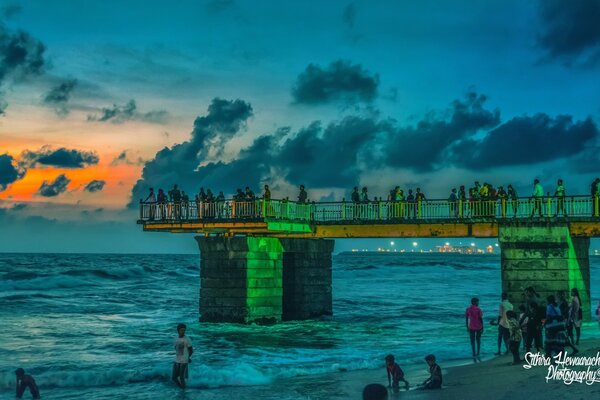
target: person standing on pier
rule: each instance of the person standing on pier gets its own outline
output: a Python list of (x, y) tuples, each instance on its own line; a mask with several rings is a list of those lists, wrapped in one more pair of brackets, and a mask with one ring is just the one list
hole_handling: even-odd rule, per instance
[(599, 210), (599, 192), (600, 178), (597, 178), (592, 182), (591, 186), (592, 208), (592, 216), (596, 216), (596, 217), (600, 215)]
[(479, 356), (480, 352), (480, 348), (481, 336), (483, 332), (483, 315), (482, 311), (479, 307), (479, 299), (475, 297), (471, 299), (471, 306), (466, 309), (466, 322), (467, 330), (469, 334), (472, 351), (472, 354), (474, 359)]
[(156, 212), (156, 206), (157, 200), (152, 187), (149, 190), (149, 194), (145, 200), (144, 199), (144, 203), (149, 204), (149, 218), (150, 220), (154, 220)]
[(188, 366), (191, 362), (191, 358), (193, 351), (191, 340), (185, 334), (187, 326), (181, 322), (177, 327), (178, 336), (175, 340), (176, 359), (173, 366), (172, 379), (180, 388), (185, 388), (186, 384), (185, 379), (188, 379)]
[(532, 195), (533, 204), (533, 208), (531, 214), (532, 218), (537, 210), (539, 217), (542, 217), (542, 203), (544, 194), (542, 185), (540, 183), (539, 179), (534, 179), (534, 189)]
[(567, 214), (565, 207), (565, 190), (562, 179), (558, 179), (557, 184), (557, 185), (554, 196), (555, 196), (557, 204), (557, 207), (555, 217), (559, 215), (562, 211), (564, 218), (565, 216), (566, 218)]
[(508, 311), (513, 311), (513, 305), (509, 302), (507, 293), (503, 291), (502, 296), (502, 301), (499, 306), (498, 323), (498, 351), (494, 355), (501, 355), (501, 346), (503, 341), (505, 345), (506, 352), (508, 352), (510, 347), (509, 344), (509, 325), (506, 313)]
[(304, 185), (300, 185), (300, 191), (298, 197), (298, 203), (302, 203), (303, 204), (307, 202), (308, 196)]
[(510, 199), (512, 208), (513, 210), (513, 217), (515, 218), (517, 217), (518, 207), (518, 196), (516, 191), (512, 185), (513, 184), (509, 184), (507, 188), (508, 189), (507, 194), (507, 198)]

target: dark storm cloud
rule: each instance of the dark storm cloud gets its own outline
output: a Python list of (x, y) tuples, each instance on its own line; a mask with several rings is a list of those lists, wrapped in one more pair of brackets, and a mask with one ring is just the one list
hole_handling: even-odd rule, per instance
[(309, 64), (305, 70), (298, 77), (295, 85), (292, 90), (292, 95), (296, 103), (303, 104), (314, 104), (325, 103), (337, 100), (349, 102), (362, 101), (368, 102), (373, 100), (376, 96), (379, 83), (379, 76), (371, 73), (363, 68), (360, 64), (352, 64), (348, 61), (341, 60), (337, 60), (324, 69), (317, 65)]
[(71, 93), (77, 84), (77, 81), (73, 79), (74, 80), (68, 80), (52, 88), (43, 98), (43, 102), (44, 104), (53, 108), (57, 115), (62, 116), (66, 116), (70, 111), (67, 103), (68, 103)]
[[(191, 140), (159, 151), (153, 160), (146, 162), (141, 178), (134, 187), (131, 206), (135, 206), (138, 199), (146, 197), (148, 187), (170, 189), (175, 182), (190, 194), (202, 186), (231, 195), (237, 188), (250, 187), (258, 191), (263, 184), (281, 180), (294, 185), (304, 184), (312, 188), (346, 188), (357, 184), (364, 173), (389, 167), (424, 172), (456, 166), (473, 170), (516, 165), (531, 165), (582, 154), (594, 138), (600, 139), (598, 129), (591, 119), (574, 123), (571, 116), (550, 117), (544, 114), (514, 118), (504, 123), (500, 122), (500, 111), (486, 107), (486, 95), (470, 92), (462, 99), (456, 100), (445, 110), (430, 113), (413, 126), (399, 125), (394, 120), (382, 120), (374, 116), (363, 117), (351, 116), (325, 126), (318, 120), (295, 132), (288, 128), (280, 128), (275, 133), (262, 135), (230, 161), (210, 162), (210, 155), (219, 154), (211, 146), (221, 149), (224, 143), (236, 133), (249, 115), (244, 113), (245, 118), (235, 118), (236, 112), (223, 113), (216, 99), (211, 106), (207, 116), (197, 118)], [(215, 132), (231, 132), (222, 139), (214, 137)], [(232, 102), (225, 102), (228, 109), (235, 109)], [(247, 110), (251, 110), (250, 105), (238, 100)]]
[(50, 182), (44, 180), (38, 191), (41, 196), (48, 197), (54, 197), (59, 195), (67, 190), (67, 186), (71, 181), (64, 174), (60, 174), (54, 181)]
[(84, 190), (89, 192), (92, 193), (97, 192), (102, 190), (106, 183), (104, 180), (91, 180), (84, 188)]
[(10, 74), (18, 78), (41, 73), (45, 63), (44, 56), (45, 46), (38, 40), (32, 37), (27, 33), (23, 31), (10, 32), (4, 26), (0, 24), (0, 83)]
[(344, 8), (342, 16), (343, 20), (343, 21), (350, 29), (354, 28), (356, 17), (356, 7), (354, 3), (350, 3)]
[(571, 1), (557, 0), (545, 0), (539, 2), (541, 20), (542, 24), (538, 39), (538, 43), (547, 53), (550, 58), (562, 60), (568, 65), (578, 62), (591, 64), (600, 61), (600, 0), (575, 0)]
[(445, 165), (449, 154), (449, 148), (456, 142), (471, 136), (482, 130), (492, 128), (500, 123), (500, 114), (498, 110), (486, 110), (484, 106), (486, 101), (486, 96), (471, 92), (467, 94), (463, 100), (455, 100), (449, 109), (441, 113), (431, 113), (414, 126), (393, 128), (389, 127), (383, 146), (383, 160), (386, 165), (408, 168), (419, 171), (429, 171)]
[(19, 4), (14, 3), (10, 3), (0, 8), (0, 12), (2, 16), (8, 19), (9, 19), (19, 14), (22, 10), (22, 6)]
[(167, 122), (169, 115), (167, 111), (159, 110), (142, 113), (138, 111), (136, 102), (132, 99), (127, 104), (120, 106), (113, 104), (113, 106), (108, 108), (102, 108), (100, 115), (88, 115), (87, 121), (110, 122), (120, 124), (132, 120), (144, 121), (145, 122), (162, 124)]
[(4, 190), (12, 183), (22, 178), (25, 174), (25, 170), (17, 165), (15, 165), (13, 157), (8, 154), (0, 154), (0, 191)]
[(590, 118), (583, 121), (573, 122), (572, 116), (558, 116), (554, 118), (541, 113), (533, 116), (516, 117), (489, 131), (487, 135), (481, 139), (468, 139), (458, 144), (454, 149), (455, 162), (470, 169), (487, 168), (500, 166), (533, 164), (576, 155), (585, 150), (593, 139), (599, 136), (598, 128)]
[(133, 191), (133, 200), (131, 204), (135, 205), (138, 198), (144, 195), (145, 191), (151, 186), (166, 188), (178, 183), (184, 187), (197, 187), (203, 177), (203, 173), (198, 170), (199, 165), (209, 155), (218, 157), (222, 152), (225, 144), (245, 127), (247, 121), (253, 114), (251, 105), (241, 100), (230, 101), (216, 98), (209, 105), (207, 115), (196, 118), (190, 140), (176, 145), (170, 148), (165, 147), (157, 153), (154, 159), (146, 162), (142, 173), (142, 177), (135, 185)]
[(338, 123), (331, 123), (323, 130), (318, 122), (312, 124), (284, 142), (278, 151), (279, 155), (276, 159), (276, 166), (284, 171), (286, 179), (293, 184), (305, 184), (315, 187), (326, 187), (330, 186), (343, 187), (357, 183), (361, 171), (361, 160), (368, 156), (362, 153), (367, 145), (373, 142), (378, 134), (387, 129), (387, 124), (380, 123), (371, 118), (347, 117)]
[(27, 167), (33, 168), (37, 165), (58, 167), (59, 168), (83, 168), (90, 165), (98, 164), (99, 158), (95, 152), (89, 152), (72, 149), (60, 148), (55, 150), (48, 146), (44, 146), (38, 151), (32, 151), (26, 150), (22, 153), (20, 163)]

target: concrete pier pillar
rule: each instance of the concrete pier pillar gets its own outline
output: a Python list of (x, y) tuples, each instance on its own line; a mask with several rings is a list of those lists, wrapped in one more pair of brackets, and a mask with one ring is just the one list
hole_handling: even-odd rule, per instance
[(207, 237), (200, 236), (196, 237), (201, 253), (200, 276), (200, 320), (204, 322), (275, 323), (282, 320), (305, 319), (321, 315), (331, 314), (332, 309), (331, 290), (331, 253), (333, 249), (333, 240), (311, 239), (282, 239), (266, 237)]
[(577, 288), (581, 297), (584, 321), (591, 319), (589, 252), (589, 238), (579, 237), (571, 237), (567, 223), (563, 224), (540, 222), (514, 222), (499, 226), (499, 240), (501, 251), (502, 290), (508, 293), (509, 299), (515, 306), (524, 302), (523, 292), (526, 287), (533, 286), (540, 295), (544, 305), (548, 295), (563, 291), (569, 296), (571, 288)]
[(284, 250), (283, 259), (283, 320), (302, 320), (327, 315), (332, 315), (332, 254), (334, 246), (334, 240), (318, 239), (279, 239)]

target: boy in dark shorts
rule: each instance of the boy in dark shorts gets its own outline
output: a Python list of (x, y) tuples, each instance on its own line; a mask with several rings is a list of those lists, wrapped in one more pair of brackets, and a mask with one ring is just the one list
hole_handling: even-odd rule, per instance
[(172, 379), (176, 384), (182, 388), (186, 385), (185, 381), (188, 377), (188, 365), (191, 361), (191, 358), (193, 351), (191, 340), (185, 334), (186, 328), (185, 324), (180, 323), (177, 327), (178, 336), (175, 340), (176, 359), (173, 366)]
[(386, 365), (388, 380), (388, 386), (395, 389), (399, 389), (399, 382), (403, 381), (407, 390), (409, 389), (409, 384), (404, 378), (404, 372), (396, 362), (394, 356), (390, 354), (385, 357)]

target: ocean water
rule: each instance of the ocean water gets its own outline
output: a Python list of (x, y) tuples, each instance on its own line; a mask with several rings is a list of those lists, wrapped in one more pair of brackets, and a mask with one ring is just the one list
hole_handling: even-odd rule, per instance
[[(44, 399), (216, 399), (314, 399), (337, 398), (331, 391), (336, 371), (382, 368), (384, 355), (392, 352), (403, 367), (422, 365), (424, 354), (435, 353), (442, 365), (468, 359), (470, 347), (464, 328), (464, 312), (472, 296), (479, 296), (486, 323), (496, 315), (500, 285), (500, 261), (498, 256), (483, 255), (343, 253), (334, 257), (333, 276), (334, 317), (314, 321), (288, 322), (273, 326), (198, 323), (199, 283), (199, 255), (0, 254), (0, 399), (14, 399), (14, 368), (23, 367), (36, 378)], [(185, 322), (195, 350), (188, 387), (184, 392), (170, 382), (170, 370), (174, 358), (173, 343), (178, 322)], [(593, 308), (600, 297), (600, 257), (591, 257)], [(487, 325), (483, 337), (482, 354), (491, 355), (495, 350), (496, 328)], [(597, 323), (588, 323), (582, 336), (598, 336)]]

